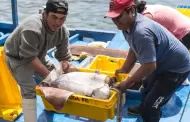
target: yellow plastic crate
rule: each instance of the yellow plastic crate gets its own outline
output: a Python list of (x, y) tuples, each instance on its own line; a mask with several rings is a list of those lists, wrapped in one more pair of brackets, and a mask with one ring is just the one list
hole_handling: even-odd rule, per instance
[(125, 61), (125, 59), (123, 58), (115, 58), (107, 56), (101, 55), (97, 55), (91, 63), (88, 68), (91, 69), (98, 70), (106, 72), (115, 73), (115, 70), (119, 69), (123, 64)]
[(190, 18), (190, 6), (180, 5), (179, 4), (176, 8), (178, 11)]
[(0, 99), (0, 117), (5, 120), (13, 121), (19, 116), (22, 111), (21, 103), (21, 95), (19, 89), (19, 88), (16, 82), (12, 76), (5, 62), (5, 58), (4, 54), (3, 47), (0, 47), (0, 69), (1, 67), (0, 74), (0, 88), (1, 92)]
[[(79, 95), (74, 94), (69, 97), (68, 101), (67, 101), (62, 109), (63, 110), (58, 111), (45, 99), (44, 95), (37, 86), (36, 89), (37, 95), (41, 96), (42, 99), (46, 110), (50, 111), (54, 111), (54, 112), (70, 114), (78, 116), (96, 120), (105, 121), (108, 119), (113, 119), (115, 115), (115, 105), (118, 99), (118, 95), (116, 91), (111, 90), (111, 96), (109, 99), (105, 100)], [(125, 74), (120, 74), (118, 78), (117, 77), (118, 81), (122, 81), (123, 78), (126, 78), (125, 79), (129, 77), (129, 75)], [(96, 72), (94, 71), (96, 70), (79, 68), (80, 71), (83, 72)], [(114, 74), (101, 71), (98, 73), (103, 74), (105, 74), (109, 76), (114, 76)]]

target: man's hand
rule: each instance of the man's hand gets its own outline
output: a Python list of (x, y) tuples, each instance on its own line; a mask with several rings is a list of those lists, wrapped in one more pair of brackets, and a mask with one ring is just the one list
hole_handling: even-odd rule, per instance
[(66, 61), (62, 61), (61, 63), (63, 72), (66, 73), (79, 71), (75, 66)]
[(127, 81), (122, 81), (118, 86), (117, 84), (116, 88), (124, 92), (126, 89), (131, 88), (134, 84), (134, 82), (133, 81), (125, 80)]
[(35, 71), (43, 75), (43, 77), (47, 77), (50, 72), (41, 62), (37, 57), (33, 60), (32, 61), (31, 63)]
[(126, 71), (122, 68), (118, 69), (115, 71), (115, 76), (117, 77), (119, 73), (126, 73)]

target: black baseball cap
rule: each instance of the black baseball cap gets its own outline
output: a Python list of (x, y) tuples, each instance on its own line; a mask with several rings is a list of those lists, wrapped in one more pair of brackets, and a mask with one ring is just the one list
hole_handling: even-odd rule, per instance
[(48, 0), (46, 4), (46, 10), (50, 12), (58, 13), (63, 14), (67, 14), (68, 12), (68, 2), (65, 0)]

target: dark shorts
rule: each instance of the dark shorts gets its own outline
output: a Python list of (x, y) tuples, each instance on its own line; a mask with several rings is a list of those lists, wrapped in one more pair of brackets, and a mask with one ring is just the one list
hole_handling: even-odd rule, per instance
[(144, 80), (143, 83), (144, 89), (142, 92), (142, 101), (141, 105), (142, 109), (142, 115), (141, 115), (144, 121), (145, 122), (159, 122), (161, 116), (161, 110), (162, 106), (166, 104), (170, 99), (177, 89), (178, 89), (188, 76), (189, 75), (189, 71), (185, 73), (180, 73), (166, 72), (159, 75), (151, 75)]

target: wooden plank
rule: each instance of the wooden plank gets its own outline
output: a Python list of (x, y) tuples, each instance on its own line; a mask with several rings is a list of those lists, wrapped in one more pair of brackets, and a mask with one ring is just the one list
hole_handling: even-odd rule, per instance
[(91, 55), (92, 56), (100, 55), (104, 55), (113, 57), (118, 58), (126, 58), (128, 53), (128, 51), (124, 51), (115, 49), (102, 48), (98, 47), (85, 46), (71, 45), (70, 49), (72, 54), (75, 55), (79, 55), (83, 52), (85, 52)]

